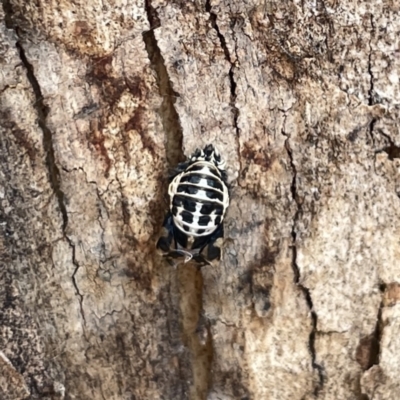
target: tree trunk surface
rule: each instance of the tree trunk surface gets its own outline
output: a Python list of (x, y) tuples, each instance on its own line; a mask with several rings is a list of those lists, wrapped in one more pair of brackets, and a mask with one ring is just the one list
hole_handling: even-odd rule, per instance
[[(0, 302), (0, 398), (4, 400), (34, 399), (225, 400), (395, 400), (400, 398), (400, 130), (400, 8), (397, 2), (335, 1), (123, 0), (3, 0), (0, 12)], [(168, 172), (196, 148), (215, 143), (227, 161), (232, 200), (226, 219), (222, 260), (217, 267), (206, 266), (199, 272), (191, 263), (172, 269), (155, 251), (155, 244), (167, 207)], [(206, 316), (207, 336), (203, 345), (195, 331), (201, 311)]]

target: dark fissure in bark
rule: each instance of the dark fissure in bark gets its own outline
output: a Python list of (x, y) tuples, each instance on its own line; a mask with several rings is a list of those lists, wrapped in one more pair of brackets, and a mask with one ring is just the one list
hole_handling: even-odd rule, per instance
[(389, 145), (390, 146), (385, 147), (382, 151), (388, 154), (388, 156), (389, 160), (393, 161), (396, 158), (400, 158), (400, 147), (395, 145), (391, 139)]
[(312, 329), (310, 333), (308, 346), (310, 351), (312, 366), (318, 373), (319, 380), (314, 389), (314, 395), (317, 397), (324, 384), (324, 374), (323, 367), (316, 362), (316, 356), (315, 343), (317, 328), (317, 315), (313, 308), (312, 298), (309, 289), (304, 286), (300, 283), (300, 273), (297, 261), (297, 249), (296, 245), (297, 237), (296, 226), (301, 216), (302, 211), (297, 192), (297, 171), (288, 137), (285, 142), (285, 146), (288, 154), (293, 175), (291, 186), (291, 190), (292, 198), (295, 202), (297, 206), (297, 209), (294, 216), (291, 234), (292, 238), (292, 266), (295, 278), (295, 282), (303, 293), (307, 304), (310, 310), (312, 325)]
[[(368, 105), (370, 105), (370, 106), (374, 104), (374, 97), (373, 99), (374, 93), (374, 78), (372, 70), (371, 61), (372, 53), (372, 49), (371, 45), (372, 37), (369, 44), (370, 50), (368, 57), (368, 71), (370, 78), (370, 86), (368, 92)], [(375, 28), (373, 18), (371, 14), (370, 18), (372, 34), (375, 32)]]
[[(388, 144), (388, 145), (378, 150), (376, 150), (376, 154), (377, 153), (385, 152), (387, 154), (390, 161), (400, 158), (400, 146), (397, 146), (390, 136), (382, 131), (383, 130), (378, 130), (379, 134), (381, 134), (386, 140)], [(370, 126), (372, 126), (371, 130), (371, 134), (372, 134), (373, 128), (376, 121), (375, 118), (370, 124)]]
[(86, 323), (85, 316), (83, 308), (83, 298), (84, 296), (80, 293), (78, 285), (75, 277), (77, 272), (80, 267), (80, 266), (76, 259), (76, 251), (75, 244), (72, 242), (73, 241), (66, 236), (65, 237), (72, 251), (72, 261), (75, 267), (74, 271), (71, 277), (72, 282), (74, 286), (79, 301), (80, 309), (81, 316), (84, 324)]
[(234, 79), (234, 65), (231, 59), (231, 57), (225, 38), (219, 29), (217, 22), (217, 15), (212, 12), (212, 8), (209, 0), (207, 0), (205, 6), (205, 10), (209, 13), (210, 17), (211, 26), (216, 32), (226, 59), (231, 65), (228, 74), (230, 85), (231, 98), (230, 101), (233, 117), (233, 124), (235, 128), (237, 137), (239, 137), (238, 119), (239, 115), (239, 111), (236, 105), (236, 96), (237, 98), (236, 89), (237, 85)]
[[(50, 184), (58, 202), (63, 221), (63, 229), (64, 233), (68, 222), (68, 217), (64, 201), (65, 196), (60, 187), (60, 174), (59, 169), (55, 162), (55, 158), (52, 134), (46, 123), (46, 121), (49, 111), (49, 107), (45, 104), (39, 83), (34, 73), (34, 69), (32, 65), (28, 60), (24, 49), (20, 40), (17, 40), (16, 45), (22, 63), (26, 70), (28, 80), (31, 85), (35, 98), (34, 107), (37, 113), (39, 126), (43, 133), (43, 146), (46, 156), (46, 164), (48, 171)], [(19, 38), (19, 27), (13, 22), (13, 10), (10, 0), (3, 0), (3, 8), (5, 15), (5, 21), (7, 29), (13, 29)]]
[(182, 150), (183, 136), (182, 129), (180, 123), (179, 116), (175, 108), (175, 103), (176, 99), (179, 95), (173, 89), (164, 60), (155, 37), (154, 30), (161, 25), (156, 11), (149, 0), (145, 0), (145, 6), (147, 15), (150, 25), (150, 30), (143, 33), (143, 38), (151, 67), (155, 71), (158, 86), (162, 102), (159, 112), (162, 122), (164, 130), (165, 138), (166, 156), (169, 168), (175, 168), (178, 163), (184, 161), (185, 157)]
[[(185, 270), (185, 274), (179, 273), (170, 274), (172, 279), (177, 279), (177, 282), (170, 282), (171, 300), (171, 307), (179, 305), (171, 299), (179, 296), (180, 320), (180, 328), (183, 341), (191, 354), (190, 365), (187, 365), (188, 358), (186, 352), (180, 353), (180, 369), (183, 381), (191, 380), (191, 388), (189, 397), (193, 400), (201, 400), (206, 398), (211, 379), (210, 374), (212, 355), (211, 334), (208, 338), (206, 345), (202, 346), (191, 323), (198, 318), (199, 312), (202, 308), (202, 284), (194, 284), (199, 281), (198, 271), (184, 265), (179, 271)], [(155, 73), (157, 83), (162, 101), (159, 111), (165, 134), (165, 146), (167, 162), (170, 169), (175, 168), (179, 162), (183, 162), (186, 158), (183, 152), (183, 134), (178, 113), (175, 108), (176, 98), (180, 96), (174, 90), (162, 55), (153, 30), (160, 27), (160, 20), (157, 13), (150, 0), (145, 0), (145, 7), (151, 30), (143, 33), (143, 38), (151, 67)]]
[(382, 312), (384, 305), (384, 295), (387, 288), (387, 284), (381, 284), (380, 286), (381, 298), (381, 302), (378, 309), (376, 325), (373, 334), (374, 339), (376, 344), (375, 348), (371, 352), (370, 362), (371, 366), (379, 364), (380, 358), (381, 342), (383, 333), (384, 325), (382, 317)]
[[(68, 221), (68, 215), (65, 203), (65, 195), (61, 188), (61, 182), (60, 171), (56, 163), (53, 139), (53, 135), (46, 122), (49, 111), (49, 107), (45, 104), (44, 99), (39, 82), (36, 77), (33, 65), (29, 61), (21, 41), (17, 39), (16, 45), (22, 65), (25, 67), (28, 80), (31, 86), (35, 97), (35, 101), (33, 105), (36, 111), (38, 120), (38, 124), (43, 134), (43, 147), (45, 154), (45, 163), (48, 171), (49, 181), (50, 185), (57, 200), (62, 219), (62, 230), (64, 237), (69, 244), (72, 250), (72, 257), (73, 263), (76, 267), (71, 278), (73, 284), (79, 299), (80, 309), (83, 322), (85, 322), (83, 310), (83, 296), (80, 292), (75, 277), (76, 273), (79, 267), (75, 257), (75, 244), (67, 237), (66, 232)], [(20, 37), (20, 30), (13, 20), (13, 13), (12, 6), (9, 0), (3, 1), (3, 9), (5, 13), (6, 28), (14, 30), (17, 37)]]
[(46, 124), (46, 120), (50, 109), (45, 105), (40, 86), (35, 76), (33, 66), (29, 63), (24, 50), (19, 40), (16, 44), (16, 46), (19, 51), (20, 58), (27, 72), (27, 77), (32, 87), (35, 97), (34, 107), (36, 110), (38, 117), (38, 123), (43, 133), (43, 145), (46, 156), (46, 164), (48, 171), (50, 184), (58, 202), (63, 222), (62, 228), (64, 233), (68, 223), (68, 217), (65, 205), (65, 195), (61, 189), (60, 180), (60, 172), (58, 166), (56, 165), (52, 133)]

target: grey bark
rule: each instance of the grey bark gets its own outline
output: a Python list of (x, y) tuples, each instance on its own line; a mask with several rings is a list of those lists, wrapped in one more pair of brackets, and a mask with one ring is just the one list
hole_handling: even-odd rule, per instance
[[(400, 159), (399, 6), (394, 2), (317, 2), (102, 0), (44, 2), (29, 0), (3, 0), (0, 16), (0, 231), (0, 300), (0, 399), (297, 399), (392, 400), (400, 398), (400, 246)], [(225, 223), (225, 240), (222, 260), (217, 268), (204, 267), (200, 274), (192, 264), (173, 269), (156, 254), (154, 246), (167, 206), (166, 195), (168, 171), (197, 147), (213, 142), (227, 159), (232, 202)], [(204, 346), (195, 333), (201, 309), (206, 317), (208, 337)]]

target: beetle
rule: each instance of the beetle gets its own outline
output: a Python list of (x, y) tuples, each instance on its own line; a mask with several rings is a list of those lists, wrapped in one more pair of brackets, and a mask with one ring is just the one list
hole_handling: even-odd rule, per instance
[(173, 263), (173, 259), (183, 258), (185, 263), (193, 259), (200, 265), (211, 264), (212, 261), (219, 260), (221, 255), (220, 243), (223, 237), (223, 222), (230, 200), (225, 169), (225, 162), (218, 151), (212, 144), (208, 144), (202, 150), (196, 149), (186, 162), (180, 163), (171, 179), (168, 190), (169, 198), (169, 209), (163, 224), (163, 232), (156, 245), (158, 250)]

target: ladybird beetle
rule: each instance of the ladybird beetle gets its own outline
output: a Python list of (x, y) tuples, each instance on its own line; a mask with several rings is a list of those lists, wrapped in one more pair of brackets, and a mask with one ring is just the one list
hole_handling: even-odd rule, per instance
[(185, 263), (193, 259), (200, 264), (208, 264), (212, 261), (220, 259), (221, 251), (219, 245), (223, 237), (223, 222), (230, 198), (226, 180), (225, 163), (217, 149), (210, 144), (205, 146), (203, 150), (197, 149), (186, 162), (179, 164), (169, 184), (168, 192), (170, 201), (169, 210), (164, 221), (163, 228), (164, 232), (157, 242), (157, 247), (169, 260), (183, 258)]

